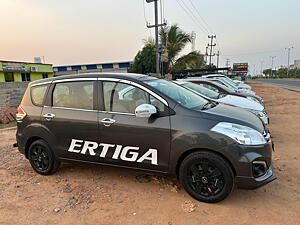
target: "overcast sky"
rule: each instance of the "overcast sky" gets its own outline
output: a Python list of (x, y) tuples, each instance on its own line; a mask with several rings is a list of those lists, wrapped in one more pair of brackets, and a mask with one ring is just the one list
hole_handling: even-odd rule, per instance
[[(1, 29), (0, 36), (0, 59), (8, 60), (33, 61), (33, 56), (45, 56), (47, 62), (56, 65), (96, 63), (133, 60), (134, 56), (143, 44), (142, 40), (154, 34), (154, 30), (150, 31), (145, 25), (145, 19), (153, 23), (153, 4), (145, 4), (145, 15), (144, 17), (143, 0), (22, 0), (0, 0), (0, 25)], [(256, 70), (260, 71), (260, 61), (264, 60), (264, 68), (270, 67), (271, 61), (270, 56), (277, 56), (274, 66), (287, 65), (287, 52), (285, 48), (291, 46), (295, 47), (291, 53), (291, 62), (296, 58), (300, 59), (300, 0), (294, 0), (204, 0), (164, 0), (164, 16), (169, 24), (177, 23), (184, 31), (189, 32), (195, 31), (197, 35), (196, 48), (203, 52), (208, 42), (207, 33), (217, 34), (217, 45), (216, 50), (221, 50), (221, 66), (225, 65), (226, 57), (232, 62), (248, 62), (252, 68), (256, 65)], [(180, 6), (184, 6), (183, 2), (188, 6), (187, 13)], [(191, 50), (191, 45), (185, 49), (185, 53)], [(193, 7), (191, 2), (196, 6), (197, 12)], [(196, 18), (192, 19), (193, 14)]]

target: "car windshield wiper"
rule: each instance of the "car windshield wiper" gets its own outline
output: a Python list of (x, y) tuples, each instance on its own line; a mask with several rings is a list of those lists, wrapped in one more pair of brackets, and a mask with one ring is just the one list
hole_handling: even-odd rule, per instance
[(202, 110), (206, 110), (214, 107), (218, 105), (218, 102), (211, 101), (207, 102), (204, 106), (203, 104)]

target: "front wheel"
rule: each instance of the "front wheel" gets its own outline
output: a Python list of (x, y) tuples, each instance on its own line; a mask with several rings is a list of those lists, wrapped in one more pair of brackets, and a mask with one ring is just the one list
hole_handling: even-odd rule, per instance
[(221, 157), (213, 153), (209, 152), (196, 152), (187, 156), (183, 161), (180, 167), (179, 174), (179, 178), (181, 183), (184, 188), (191, 196), (200, 201), (211, 203), (215, 203), (223, 200), (232, 192), (234, 185), (234, 175), (232, 170), (229, 164)]
[(33, 169), (38, 173), (44, 175), (48, 175), (53, 173), (56, 172), (60, 164), (60, 163), (55, 157), (48, 144), (43, 140), (37, 140), (32, 143), (29, 148), (28, 155), (29, 161)]

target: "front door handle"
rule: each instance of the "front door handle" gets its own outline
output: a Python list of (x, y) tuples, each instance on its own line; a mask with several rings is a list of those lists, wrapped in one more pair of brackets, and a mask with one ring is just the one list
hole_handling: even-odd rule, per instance
[(55, 114), (49, 113), (46, 114), (42, 116), (48, 121), (52, 120), (55, 116)]
[(114, 123), (116, 122), (116, 120), (108, 118), (105, 118), (101, 120), (101, 122), (105, 127), (109, 127), (110, 126)]

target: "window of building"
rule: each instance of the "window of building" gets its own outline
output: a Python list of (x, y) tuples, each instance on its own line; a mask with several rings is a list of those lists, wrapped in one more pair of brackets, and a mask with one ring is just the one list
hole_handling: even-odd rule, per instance
[(93, 108), (93, 97), (94, 89), (93, 82), (91, 81), (84, 81), (82, 82), (72, 82), (60, 83), (56, 84), (53, 93), (53, 99), (52, 99), (54, 108), (55, 107), (63, 107), (68, 108), (85, 109), (92, 110)]
[(32, 87), (31, 90), (31, 96), (32, 102), (36, 105), (42, 105), (44, 100), (45, 94), (47, 89), (47, 85), (42, 85), (40, 86)]
[(6, 83), (7, 82), (14, 82), (14, 77), (13, 72), (5, 72), (4, 75)]
[(163, 112), (165, 108), (163, 103), (158, 100), (145, 91), (141, 89), (134, 86), (122, 83), (112, 82), (103, 82), (104, 102), (106, 112), (107, 111), (114, 112), (127, 113), (134, 114), (137, 106), (144, 104), (150, 104), (155, 105), (159, 112)]
[(31, 81), (30, 74), (31, 73), (21, 73), (22, 79), (22, 81)]
[(48, 74), (46, 73), (42, 73), (42, 77), (43, 79), (48, 78)]

